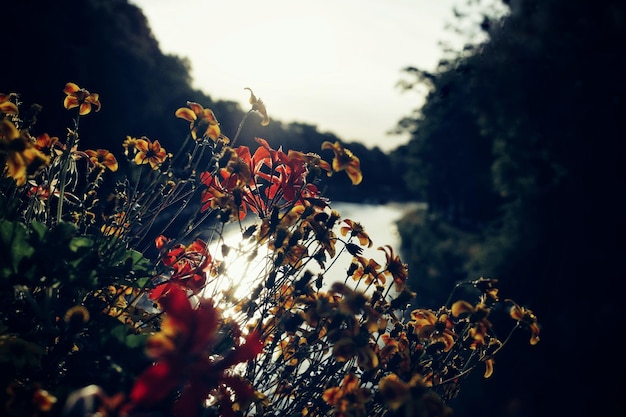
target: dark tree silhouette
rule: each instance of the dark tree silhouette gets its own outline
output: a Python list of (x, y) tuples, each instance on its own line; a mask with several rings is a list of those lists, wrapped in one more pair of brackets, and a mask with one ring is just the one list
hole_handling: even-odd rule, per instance
[[(625, 365), (604, 335), (617, 335), (616, 321), (620, 316), (621, 281), (626, 275), (624, 264), (624, 200), (622, 196), (625, 158), (622, 120), (625, 113), (626, 82), (622, 79), (626, 66), (622, 43), (626, 36), (626, 5), (619, 1), (592, 2), (564, 0), (511, 0), (511, 15), (503, 21), (484, 26), (490, 29), (490, 40), (431, 75), (433, 89), (419, 119), (414, 120), (415, 131), (408, 148), (415, 161), (413, 186), (426, 194), (431, 212), (424, 218), (449, 219), (462, 231), (470, 231), (495, 214), (482, 236), (479, 250), (462, 253), (466, 275), (480, 274), (500, 279), (503, 292), (514, 294), (538, 314), (543, 325), (543, 339), (536, 347), (505, 351), (497, 362), (493, 378), (462, 394), (455, 408), (458, 416), (578, 416), (623, 414), (626, 407), (620, 397), (619, 380)], [(467, 225), (458, 221), (459, 202), (464, 199), (486, 204), (483, 210), (464, 210)], [(405, 234), (417, 233), (432, 236), (425, 222)], [(451, 233), (437, 238), (440, 242), (451, 237)]]

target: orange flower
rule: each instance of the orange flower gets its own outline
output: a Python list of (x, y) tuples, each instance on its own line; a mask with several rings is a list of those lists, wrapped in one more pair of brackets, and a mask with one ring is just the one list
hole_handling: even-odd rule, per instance
[(87, 90), (80, 87), (74, 83), (68, 82), (63, 91), (66, 95), (64, 102), (64, 106), (67, 110), (74, 108), (79, 107), (79, 115), (85, 115), (91, 112), (93, 105), (95, 108), (96, 113), (101, 109), (101, 104), (99, 100), (99, 94), (91, 93)]
[(470, 346), (471, 349), (476, 349), (485, 345), (485, 338), (492, 327), (491, 323), (488, 319), (491, 310), (482, 302), (477, 303), (475, 306), (463, 300), (459, 300), (454, 303), (451, 308), (451, 313), (453, 317), (457, 317), (469, 314), (467, 318), (470, 324), (469, 335), (473, 340)]
[(112, 153), (107, 150), (103, 149), (98, 149), (97, 151), (91, 150), (86, 150), (85, 152), (88, 156), (91, 162), (96, 166), (101, 167), (105, 167), (109, 169), (113, 172), (117, 171), (118, 167), (118, 163), (115, 157)]
[(212, 110), (206, 109), (201, 105), (197, 103), (188, 101), (187, 104), (190, 108), (179, 108), (175, 113), (176, 116), (190, 122), (190, 126), (191, 134), (194, 140), (198, 140), (198, 134), (201, 134), (200, 138), (207, 136), (216, 142), (221, 135), (221, 131), (217, 120)]
[(338, 140), (334, 144), (328, 141), (322, 143), (321, 149), (329, 149), (333, 151), (335, 155), (332, 164), (333, 171), (337, 172), (345, 170), (353, 185), (358, 185), (362, 180), (362, 173), (360, 167), (360, 160), (349, 150), (344, 148)]
[(364, 228), (361, 224), (350, 219), (344, 219), (343, 222), (347, 225), (340, 228), (340, 233), (345, 237), (349, 232), (351, 236), (356, 236), (358, 239), (360, 244), (363, 246), (371, 247), (373, 243), (368, 234), (366, 233)]
[(54, 147), (59, 141), (58, 137), (50, 137), (48, 133), (45, 133), (38, 136), (35, 141), (34, 146), (39, 150), (48, 155), (51, 155)]
[(0, 93), (0, 113), (17, 115), (19, 112), (17, 105), (10, 101), (11, 95)]
[(323, 398), (328, 404), (334, 407), (336, 416), (353, 417), (366, 415), (366, 411), (365, 404), (372, 399), (372, 392), (365, 388), (360, 387), (360, 382), (355, 374), (349, 373), (344, 377), (340, 387), (332, 387), (324, 391)]
[(358, 280), (364, 279), (364, 283), (368, 285), (372, 283), (377, 284), (385, 284), (386, 280), (384, 276), (380, 271), (381, 265), (372, 258), (368, 259), (362, 256), (356, 256), (355, 259), (358, 262), (357, 267), (352, 276), (355, 281), (360, 281)]
[(389, 245), (385, 245), (384, 247), (378, 247), (378, 249), (385, 252), (386, 259), (386, 263), (384, 273), (391, 275), (393, 280), (395, 284), (396, 291), (400, 292), (404, 289), (406, 282), (408, 278), (408, 268), (407, 264), (403, 263), (399, 256), (395, 256), (393, 248)]
[(136, 140), (135, 147), (138, 152), (135, 156), (134, 161), (137, 165), (147, 164), (149, 163), (153, 170), (158, 169), (161, 164), (165, 161), (168, 155), (163, 147), (162, 149), (158, 139), (152, 142), (146, 137)]
[(416, 372), (411, 378), (409, 382), (406, 382), (397, 375), (392, 373), (381, 378), (379, 385), (381, 395), (386, 405), (393, 411), (392, 415), (414, 415), (416, 410), (421, 410), (428, 415), (434, 415), (442, 417), (448, 417), (452, 416), (452, 410), (444, 404), (440, 397), (433, 392), (427, 389), (432, 386), (428, 379)]
[(7, 176), (13, 178), (19, 186), (23, 185), (26, 181), (28, 175), (43, 166), (49, 164), (49, 158), (36, 148), (26, 132), (19, 132), (13, 123), (6, 119), (0, 120), (0, 155), (5, 155), (5, 172)]
[(32, 402), (36, 405), (37, 409), (43, 412), (49, 412), (53, 407), (57, 401), (57, 398), (46, 390), (39, 388), (33, 393)]
[(446, 313), (438, 317), (433, 311), (425, 309), (416, 309), (411, 312), (411, 323), (414, 329), (414, 333), (419, 339), (430, 342), (431, 344), (442, 343), (444, 352), (448, 352), (454, 345), (456, 335), (451, 331), (452, 325)]
[(537, 317), (535, 315), (531, 310), (518, 305), (513, 301), (507, 298), (506, 302), (510, 305), (509, 309), (511, 317), (519, 323), (527, 326), (531, 330), (531, 334), (530, 345), (536, 345), (539, 341), (540, 327), (537, 321)]
[(394, 367), (403, 373), (411, 370), (411, 354), (419, 352), (419, 348), (411, 349), (411, 347), (406, 332), (403, 331), (394, 336), (388, 333), (381, 334), (381, 339), (385, 345), (380, 349), (379, 356), (383, 364), (389, 364), (393, 359)]

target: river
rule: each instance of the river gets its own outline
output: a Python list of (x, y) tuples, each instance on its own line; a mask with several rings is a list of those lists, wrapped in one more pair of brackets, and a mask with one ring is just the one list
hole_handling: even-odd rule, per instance
[[(396, 255), (400, 254), (401, 239), (396, 223), (406, 213), (424, 205), (420, 203), (403, 203), (367, 204), (340, 202), (331, 203), (332, 208), (341, 214), (341, 219), (350, 219), (361, 224), (365, 229), (373, 243), (371, 248), (365, 248), (362, 255), (367, 258), (372, 258), (382, 265), (385, 261), (385, 254), (376, 248), (390, 244)], [(242, 296), (249, 293), (256, 283), (253, 277), (258, 277), (266, 267), (263, 257), (251, 258), (231, 254), (228, 263), (226, 280), (216, 284), (214, 289), (235, 288), (235, 296)], [(335, 267), (337, 277), (345, 278), (345, 271), (351, 260), (351, 256), (345, 251), (337, 260)], [(234, 248), (241, 240), (241, 233), (238, 227), (234, 227), (225, 233), (225, 241)]]
[(396, 222), (408, 212), (424, 205), (420, 203), (398, 203), (376, 204), (367, 204), (338, 202), (332, 204), (332, 208), (340, 212), (343, 218), (348, 218), (361, 224), (369, 235), (373, 242), (372, 247), (375, 251), (378, 246), (391, 245), (397, 254), (401, 245), (401, 241)]

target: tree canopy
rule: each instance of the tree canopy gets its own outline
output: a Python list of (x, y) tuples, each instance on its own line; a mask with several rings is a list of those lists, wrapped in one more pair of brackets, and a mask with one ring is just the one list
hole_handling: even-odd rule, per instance
[[(459, 54), (432, 73), (410, 68), (417, 81), (428, 84), (430, 93), (420, 112), (402, 123), (413, 132), (407, 151), (411, 158), (407, 179), (411, 187), (424, 196), (431, 210), (420, 225), (405, 231), (406, 240), (420, 241), (415, 255), (421, 264), (412, 270), (415, 287), (432, 297), (432, 273), (447, 263), (453, 280), (477, 274), (500, 279), (506, 288), (514, 288), (537, 313), (544, 317), (545, 337), (534, 354), (535, 367), (519, 366), (514, 354), (499, 359), (503, 371), (495, 374), (487, 389), (455, 409), (462, 415), (504, 416), (596, 415), (622, 409), (616, 384), (582, 377), (601, 372), (593, 362), (610, 350), (595, 335), (608, 334), (619, 311), (619, 281), (626, 275), (623, 262), (624, 204), (622, 196), (624, 169), (623, 115), (626, 84), (623, 79), (626, 61), (621, 49), (626, 30), (626, 5), (617, 1), (595, 2), (563, 0), (511, 0), (511, 13), (502, 20), (488, 23), (489, 40)], [(426, 267), (432, 248), (456, 235), (446, 257), (439, 253), (434, 264)], [(456, 232), (443, 233), (442, 220)], [(618, 360), (610, 363), (623, 371), (623, 363)], [(474, 235), (461, 241), (459, 236), (470, 231)], [(415, 234), (433, 239), (430, 246)], [(450, 268), (450, 258), (459, 269)]]

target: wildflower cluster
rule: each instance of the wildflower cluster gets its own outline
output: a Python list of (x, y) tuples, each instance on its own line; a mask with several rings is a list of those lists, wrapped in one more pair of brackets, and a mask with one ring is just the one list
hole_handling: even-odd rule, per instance
[[(118, 154), (106, 149), (80, 149), (79, 122), (101, 109), (100, 96), (69, 82), (65, 87), (64, 107), (76, 115), (64, 139), (46, 134), (32, 137), (34, 117), (23, 117), (19, 94), (0, 94), (0, 253), (0, 405), (3, 415), (116, 416), (252, 416), (294, 415), (359, 417), (378, 416), (449, 415), (447, 401), (456, 396), (466, 376), (479, 365), (487, 378), (493, 372), (493, 358), (517, 328), (528, 332), (531, 345), (539, 340), (539, 326), (533, 312), (498, 294), (497, 280), (482, 278), (456, 286), (469, 289), (460, 300), (453, 291), (448, 301), (436, 311), (415, 306), (415, 294), (407, 287), (408, 269), (390, 245), (377, 247), (378, 258), (367, 255), (374, 242), (357, 220), (343, 218), (320, 191), (325, 178), (343, 170), (355, 185), (362, 181), (359, 159), (340, 143), (324, 142), (322, 150), (333, 151), (330, 163), (317, 154), (273, 148), (266, 139), (256, 137), (257, 149), (235, 145), (239, 132), (231, 139), (223, 133), (213, 111), (191, 101), (172, 114), (188, 124), (188, 134), (175, 155), (148, 137), (125, 137)], [(265, 105), (249, 88), (251, 111), (261, 114), (263, 126), (270, 122)], [(496, 329), (490, 318), (498, 312), (508, 312), (510, 327)]]

